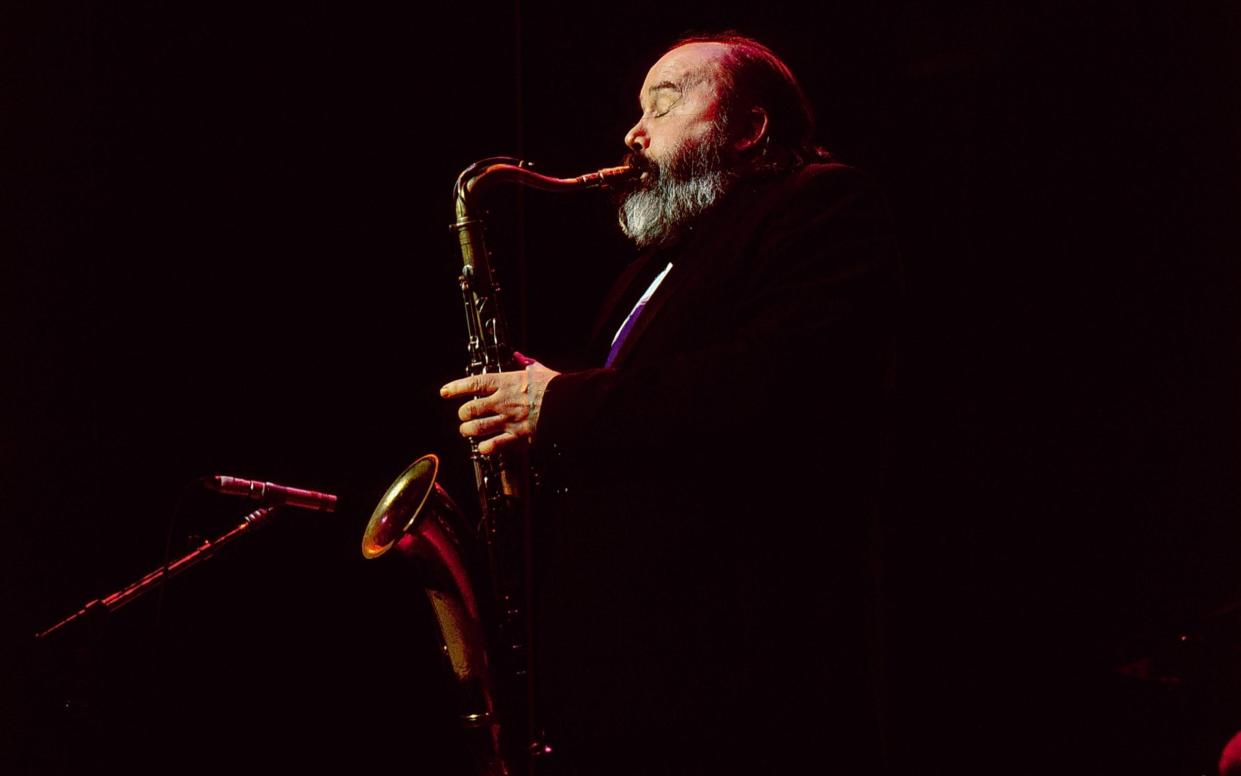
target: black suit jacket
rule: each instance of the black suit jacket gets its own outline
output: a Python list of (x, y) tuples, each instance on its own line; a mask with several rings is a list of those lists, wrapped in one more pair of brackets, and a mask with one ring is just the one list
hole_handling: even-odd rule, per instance
[[(615, 286), (599, 319), (599, 353), (658, 269), (674, 265), (629, 334), (613, 367), (562, 374), (551, 382), (543, 400), (535, 452), (546, 461), (556, 494), (541, 516), (536, 535), (536, 653), (539, 659), (542, 715), (569, 762), (583, 774), (766, 772), (794, 766), (804, 772), (865, 772), (876, 759), (874, 695), (867, 658), (871, 628), (867, 552), (879, 436), (878, 418), (887, 374), (897, 280), (897, 256), (883, 200), (869, 179), (841, 164), (824, 164), (742, 185), (678, 245), (639, 257)], [(807, 757), (820, 758), (821, 769), (802, 769)]]

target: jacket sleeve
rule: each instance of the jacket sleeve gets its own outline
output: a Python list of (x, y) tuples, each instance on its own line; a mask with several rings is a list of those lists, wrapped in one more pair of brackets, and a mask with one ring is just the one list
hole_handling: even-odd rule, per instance
[(569, 455), (644, 450), (676, 440), (690, 444), (730, 444), (774, 435), (810, 433), (850, 413), (850, 403), (877, 391), (886, 365), (898, 260), (886, 208), (876, 188), (859, 172), (839, 164), (802, 175), (779, 193), (749, 236), (720, 298), (726, 307), (719, 334), (639, 365), (565, 373), (552, 380), (544, 397), (537, 433), (538, 447), (552, 446)]

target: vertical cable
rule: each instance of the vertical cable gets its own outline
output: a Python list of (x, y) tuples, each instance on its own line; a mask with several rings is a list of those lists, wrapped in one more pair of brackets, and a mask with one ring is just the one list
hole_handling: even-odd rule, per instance
[[(514, 249), (518, 274), (518, 348), (524, 352), (528, 349), (528, 276), (526, 256), (525, 209), (525, 187), (518, 187), (516, 194), (516, 206), (517, 218), (515, 234), (516, 244)], [(516, 157), (525, 160), (524, 131), (525, 118), (524, 87), (523, 10), (521, 0), (513, 0), (513, 80), (515, 115), (515, 139)]]
[[(536, 750), (542, 751), (542, 732), (537, 726), (535, 706), (535, 647), (532, 619), (534, 559), (533, 550), (532, 518), (529, 499), (524, 501), (522, 533), (522, 578), (524, 620), (525, 664), (525, 723), (523, 748), (532, 758)], [(518, 158), (525, 160), (524, 131), (525, 114), (524, 87), (523, 10), (521, 0), (513, 0), (513, 57), (515, 120), (515, 144)], [(525, 186), (517, 188), (516, 254), (518, 269), (518, 285), (519, 307), (518, 340), (521, 351), (528, 351), (528, 281), (525, 222)], [(534, 768), (532, 761), (528, 766), (531, 772)]]

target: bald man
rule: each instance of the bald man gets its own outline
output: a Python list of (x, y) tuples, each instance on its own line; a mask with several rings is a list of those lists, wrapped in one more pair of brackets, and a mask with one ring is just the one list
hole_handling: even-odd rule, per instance
[(870, 653), (875, 631), (871, 549), (883, 406), (898, 281), (897, 255), (885, 205), (871, 181), (814, 145), (814, 116), (792, 72), (768, 48), (749, 38), (726, 35), (679, 41), (652, 66), (638, 92), (639, 119), (623, 138), (631, 163), (644, 173), (619, 202), (619, 223), (639, 252), (604, 302), (596, 327), (594, 369), (560, 373), (531, 359), (523, 371), (473, 376), (444, 385), (445, 398), (474, 397), (460, 405), (461, 434), (478, 439), (483, 452), (533, 444), (556, 494), (535, 525), (539, 709), (564, 774), (870, 773), (881, 766), (877, 694)]

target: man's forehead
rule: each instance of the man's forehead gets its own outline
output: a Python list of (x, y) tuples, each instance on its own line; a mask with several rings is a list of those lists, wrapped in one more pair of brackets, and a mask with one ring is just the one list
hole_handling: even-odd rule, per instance
[(651, 67), (643, 86), (643, 93), (655, 91), (661, 88), (680, 87), (688, 80), (693, 80), (697, 77), (709, 77), (714, 74), (716, 67), (727, 51), (727, 45), (711, 42), (696, 42), (676, 47), (665, 54)]

